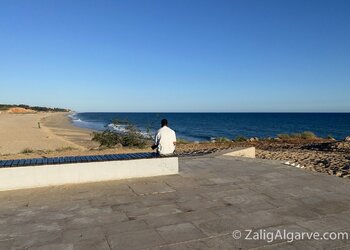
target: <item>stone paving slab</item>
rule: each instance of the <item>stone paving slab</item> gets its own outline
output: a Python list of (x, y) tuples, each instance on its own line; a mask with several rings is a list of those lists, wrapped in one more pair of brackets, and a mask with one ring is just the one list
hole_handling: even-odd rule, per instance
[[(0, 250), (11, 250), (28, 249), (32, 250), (71, 249), (97, 250), (127, 249), (350, 249), (350, 241), (345, 239), (335, 240), (304, 240), (289, 242), (285, 239), (279, 239), (269, 242), (265, 239), (253, 240), (244, 239), (249, 229), (255, 232), (275, 232), (285, 230), (289, 232), (350, 232), (350, 184), (349, 180), (307, 171), (286, 166), (277, 161), (250, 159), (216, 155), (212, 156), (192, 157), (180, 159), (180, 175), (116, 181), (12, 191), (0, 192)], [(234, 230), (240, 230), (242, 234), (241, 239), (234, 239), (232, 235)]]

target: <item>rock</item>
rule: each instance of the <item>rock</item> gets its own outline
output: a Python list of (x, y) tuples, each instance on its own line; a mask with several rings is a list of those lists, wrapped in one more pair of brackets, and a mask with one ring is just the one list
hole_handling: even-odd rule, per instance
[(341, 177), (343, 174), (343, 172), (341, 171), (337, 171), (335, 175), (338, 177)]
[(259, 141), (259, 138), (257, 137), (253, 137), (249, 139), (246, 141), (254, 142), (255, 141)]
[(348, 136), (343, 140), (346, 142), (350, 142), (350, 136)]

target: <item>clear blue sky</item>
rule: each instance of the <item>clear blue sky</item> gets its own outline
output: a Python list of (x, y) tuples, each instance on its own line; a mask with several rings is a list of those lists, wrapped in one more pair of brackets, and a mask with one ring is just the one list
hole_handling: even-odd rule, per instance
[(260, 112), (275, 111), (350, 111), (350, 0), (227, 0), (164, 0), (122, 1), (20, 0), (0, 0), (0, 103), (22, 103), (34, 105), (66, 107), (79, 111), (188, 111), (233, 112), (256, 111)]

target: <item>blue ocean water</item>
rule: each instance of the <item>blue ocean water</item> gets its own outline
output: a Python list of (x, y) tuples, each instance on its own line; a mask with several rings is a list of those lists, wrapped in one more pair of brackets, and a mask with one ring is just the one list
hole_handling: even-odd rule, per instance
[[(103, 130), (111, 124), (114, 119), (127, 120), (135, 125), (143, 131), (149, 130), (153, 133), (159, 128), (160, 120), (164, 118), (168, 119), (170, 127), (176, 131), (178, 137), (193, 141), (203, 141), (218, 137), (226, 137), (232, 139), (238, 136), (253, 137), (275, 137), (279, 134), (284, 133), (296, 133), (306, 131), (313, 131), (317, 136), (324, 137), (330, 135), (337, 139), (342, 139), (350, 135), (350, 113), (76, 113), (71, 116), (73, 123), (77, 126), (100, 131)], [(122, 130), (124, 126), (117, 126), (113, 129)]]

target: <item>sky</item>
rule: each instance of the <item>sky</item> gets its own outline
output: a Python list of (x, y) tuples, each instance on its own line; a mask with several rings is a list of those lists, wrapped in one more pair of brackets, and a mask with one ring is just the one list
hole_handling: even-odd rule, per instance
[(106, 112), (350, 112), (350, 1), (346, 0), (173, 0), (127, 0), (123, 1), (55, 0), (0, 0), (0, 103), (63, 107), (77, 111)]

